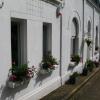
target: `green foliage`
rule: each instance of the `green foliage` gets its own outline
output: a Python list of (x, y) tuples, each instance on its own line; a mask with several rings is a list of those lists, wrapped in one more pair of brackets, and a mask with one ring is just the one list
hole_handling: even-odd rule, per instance
[(57, 61), (52, 55), (48, 54), (47, 57), (46, 55), (42, 61), (42, 67), (45, 69), (49, 69), (47, 68), (53, 69), (54, 68), (53, 65), (58, 65), (58, 62)]
[(85, 65), (89, 71), (92, 71), (95, 66), (94, 62), (91, 60), (87, 60), (85, 64)]
[(88, 38), (89, 39), (85, 39), (85, 43), (86, 42), (88, 47), (91, 45), (92, 41)]
[(77, 62), (76, 63), (77, 65), (80, 61), (80, 56), (78, 55), (72, 55), (71, 57), (71, 61)]
[(17, 79), (20, 80), (27, 75), (27, 68), (28, 70), (27, 64), (24, 64), (19, 66), (13, 65), (12, 64), (12, 69), (11, 70), (13, 75), (17, 76)]
[(76, 72), (75, 72), (69, 77), (72, 78), (76, 78), (79, 74)]

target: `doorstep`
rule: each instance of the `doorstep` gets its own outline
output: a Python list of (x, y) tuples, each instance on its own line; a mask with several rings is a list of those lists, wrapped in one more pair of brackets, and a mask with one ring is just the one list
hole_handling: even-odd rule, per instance
[(99, 66), (98, 68), (93, 68), (95, 69), (91, 72), (89, 72), (87, 76), (81, 76), (83, 75), (78, 76), (77, 81), (76, 79), (76, 84), (72, 85), (68, 84), (66, 84), (60, 87), (46, 96), (39, 100), (68, 100), (69, 99), (79, 90), (92, 78), (94, 78), (92, 77), (96, 75), (96, 72), (97, 74), (100, 70)]

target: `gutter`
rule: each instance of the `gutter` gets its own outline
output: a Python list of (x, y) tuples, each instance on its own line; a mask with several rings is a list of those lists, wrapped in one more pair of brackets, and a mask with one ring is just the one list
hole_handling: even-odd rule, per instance
[(59, 6), (57, 8), (57, 13), (56, 11), (58, 19), (60, 16), (60, 66), (59, 73), (60, 77), (61, 87), (63, 85), (62, 80), (62, 32), (63, 34), (62, 29), (62, 21), (63, 17), (61, 12), (60, 12), (62, 8), (63, 10), (64, 6), (65, 5), (59, 4)]

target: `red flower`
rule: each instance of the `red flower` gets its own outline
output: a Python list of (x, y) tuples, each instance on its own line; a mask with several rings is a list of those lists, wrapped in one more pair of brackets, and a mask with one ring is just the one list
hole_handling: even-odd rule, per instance
[(14, 75), (11, 75), (9, 79), (10, 81), (14, 81), (18, 78)]

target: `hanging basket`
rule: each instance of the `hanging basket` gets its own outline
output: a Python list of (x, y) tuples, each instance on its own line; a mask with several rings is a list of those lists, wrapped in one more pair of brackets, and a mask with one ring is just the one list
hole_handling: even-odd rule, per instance
[(84, 40), (86, 41), (84, 42), (86, 42), (88, 47), (91, 45), (92, 41), (92, 40), (88, 38)]

